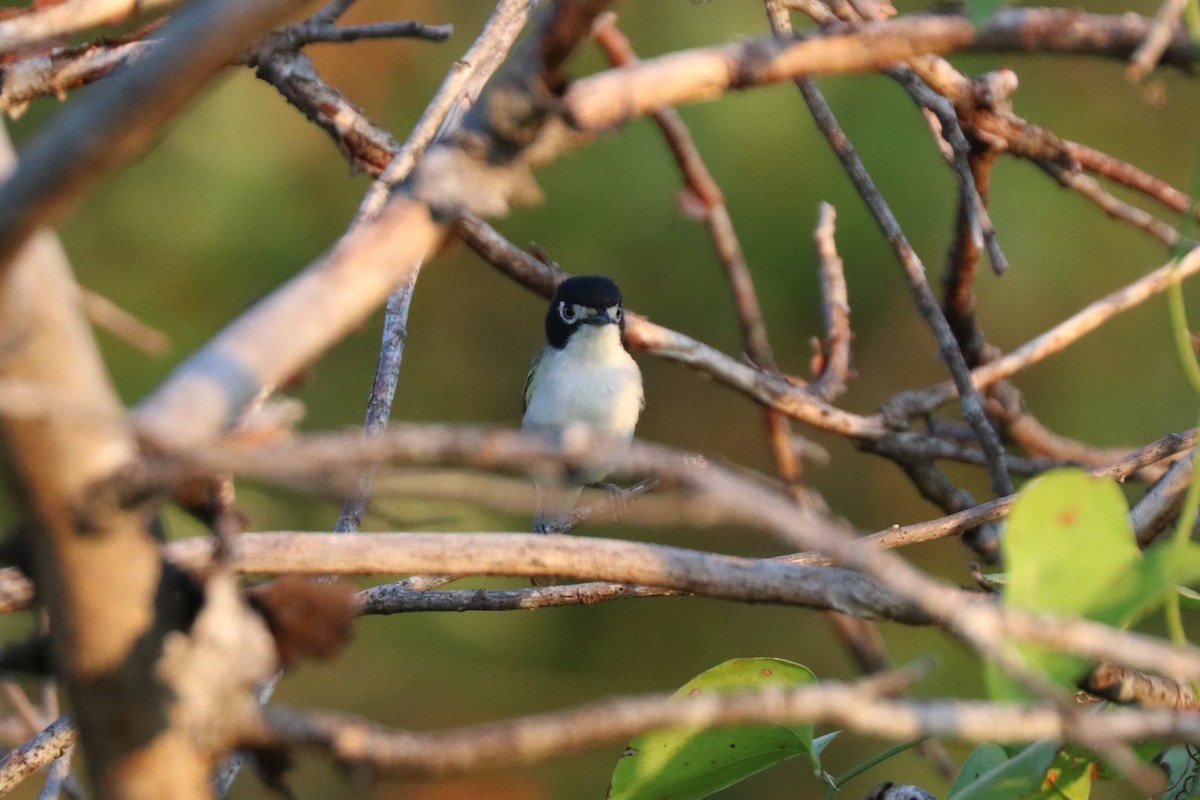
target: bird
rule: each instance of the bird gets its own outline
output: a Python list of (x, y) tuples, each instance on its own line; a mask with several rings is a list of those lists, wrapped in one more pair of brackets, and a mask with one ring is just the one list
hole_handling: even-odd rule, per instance
[[(618, 443), (629, 444), (644, 405), (642, 374), (624, 344), (625, 313), (620, 289), (612, 279), (598, 275), (570, 277), (558, 285), (545, 316), (546, 343), (535, 356), (525, 384), (522, 430), (560, 437), (571, 426), (581, 426), (589, 432)], [(605, 478), (610, 468), (600, 465), (571, 473), (571, 486), (553, 487), (535, 482), (538, 493), (538, 508), (532, 524), (534, 533), (557, 532), (561, 526), (561, 517), (572, 509), (583, 486), (597, 483)]]

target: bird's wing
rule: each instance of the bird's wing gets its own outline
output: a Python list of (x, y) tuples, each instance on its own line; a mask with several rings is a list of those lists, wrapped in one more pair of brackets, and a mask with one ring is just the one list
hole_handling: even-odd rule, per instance
[(532, 394), (535, 388), (535, 374), (546, 350), (543, 348), (538, 350), (533, 359), (524, 385), (522, 413), (524, 413), (528, 408)]

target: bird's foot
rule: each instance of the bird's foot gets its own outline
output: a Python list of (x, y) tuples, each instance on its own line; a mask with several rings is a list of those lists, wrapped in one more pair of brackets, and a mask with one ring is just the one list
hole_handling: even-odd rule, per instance
[(576, 521), (572, 514), (557, 516), (534, 516), (532, 524), (532, 532), (536, 534), (560, 534), (568, 532), (574, 525)]
[(623, 519), (628, 507), (628, 492), (625, 488), (613, 483), (605, 483), (600, 485), (608, 493), (610, 512), (614, 523), (620, 523)]

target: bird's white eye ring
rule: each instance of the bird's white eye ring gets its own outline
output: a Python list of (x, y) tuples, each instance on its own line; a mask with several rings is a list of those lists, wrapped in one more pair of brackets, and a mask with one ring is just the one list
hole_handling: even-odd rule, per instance
[(574, 305), (570, 305), (564, 301), (560, 302), (559, 312), (560, 316), (565, 323), (573, 323), (576, 319), (576, 309)]
[(623, 318), (623, 309), (618, 306), (614, 315), (615, 321), (620, 322)]

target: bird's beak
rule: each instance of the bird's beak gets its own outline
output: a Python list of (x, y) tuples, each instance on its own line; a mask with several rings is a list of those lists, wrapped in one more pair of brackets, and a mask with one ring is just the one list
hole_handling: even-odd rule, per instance
[(583, 318), (582, 323), (592, 325), (602, 325), (617, 322), (610, 313), (608, 309), (602, 309), (590, 316)]

